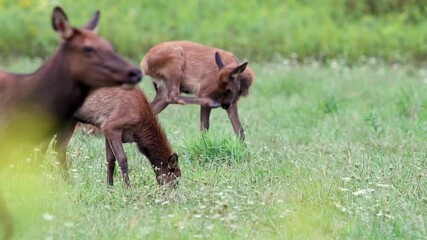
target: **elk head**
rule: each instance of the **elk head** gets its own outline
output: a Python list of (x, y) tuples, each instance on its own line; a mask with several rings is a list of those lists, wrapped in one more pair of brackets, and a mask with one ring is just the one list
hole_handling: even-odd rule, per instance
[(167, 161), (167, 164), (162, 163), (161, 167), (160, 168), (155, 170), (157, 179), (159, 184), (164, 185), (170, 184), (174, 186), (178, 183), (179, 178), (181, 177), (181, 173), (180, 168), (178, 164), (178, 156), (176, 153), (172, 153), (169, 157)]
[(62, 42), (59, 53), (63, 57), (64, 65), (70, 73), (72, 78), (88, 86), (94, 87), (113, 86), (133, 87), (141, 80), (142, 76), (140, 69), (129, 63), (116, 53), (111, 44), (106, 40), (97, 35), (96, 30), (100, 15), (98, 10), (84, 28), (77, 28), (73, 27), (69, 24), (67, 16), (63, 10), (59, 7), (55, 7), (53, 11), (52, 20), (53, 29), (60, 35)]
[(221, 107), (224, 109), (228, 109), (233, 103), (237, 102), (240, 97), (241, 93), (241, 82), (239, 78), (239, 74), (240, 74), (246, 69), (248, 62), (241, 63), (231, 63), (225, 66), (219, 53), (217, 51), (215, 54), (215, 60), (219, 70), (218, 79), (218, 88), (221, 95), (220, 99), (221, 103)]

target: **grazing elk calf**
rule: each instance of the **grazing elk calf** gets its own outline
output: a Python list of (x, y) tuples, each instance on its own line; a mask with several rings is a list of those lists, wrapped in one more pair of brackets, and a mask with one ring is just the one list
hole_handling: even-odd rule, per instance
[[(170, 104), (197, 104), (201, 105), (201, 111), (200, 118), (202, 130), (209, 130), (209, 120), (211, 109), (220, 106), (227, 111), (229, 117), (235, 132), (243, 142), (245, 135), (239, 119), (237, 106), (237, 102), (241, 96), (247, 96), (251, 85), (254, 80), (254, 72), (247, 66), (247, 62), (241, 63), (232, 53), (216, 48), (205, 46), (197, 43), (186, 41), (173, 41), (161, 43), (151, 48), (141, 62), (141, 67), (145, 74), (151, 76), (156, 90), (156, 95), (151, 103), (153, 110), (156, 114), (160, 112)], [(180, 93), (188, 93), (197, 95), (198, 97), (181, 96)]]
[[(114, 51), (110, 43), (96, 34), (94, 30), (99, 20), (99, 12), (97, 12), (84, 28), (75, 28), (71, 26), (65, 13), (59, 6), (53, 9), (52, 20), (53, 29), (59, 34), (62, 41), (59, 47), (52, 57), (48, 60), (34, 74), (13, 74), (0, 71), (0, 157), (0, 168), (9, 162), (12, 154), (9, 148), (11, 139), (20, 139), (12, 144), (22, 145), (34, 145), (50, 140), (54, 134), (60, 132), (72, 119), (75, 112), (83, 103), (88, 94), (93, 90), (100, 87), (117, 86), (133, 87), (141, 80), (142, 74), (139, 69), (126, 61)], [(5, 238), (11, 237), (13, 231), (11, 222), (1, 198), (0, 200), (0, 219), (5, 227)], [(40, 112), (44, 113), (42, 120), (49, 119), (48, 123), (34, 120), (40, 120)], [(33, 133), (38, 130), (38, 135)]]
[[(99, 128), (105, 136), (105, 141), (107, 164), (107, 181), (109, 185), (113, 185), (113, 175), (116, 159), (121, 169), (123, 178), (126, 185), (130, 185), (128, 173), (128, 162), (123, 147), (122, 143), (135, 142), (140, 151), (147, 157), (153, 167), (157, 180), (159, 184), (167, 184), (175, 182), (182, 175), (178, 163), (178, 158), (177, 154), (173, 152), (169, 143), (164, 133), (143, 92), (138, 88), (128, 91), (117, 88), (104, 88), (96, 91), (89, 96), (83, 106), (79, 109), (75, 115), (75, 120), (78, 121), (91, 124)], [(65, 159), (65, 155), (66, 147), (72, 135), (76, 121), (64, 136), (60, 138), (65, 140), (59, 143), (60, 151), (60, 158)]]

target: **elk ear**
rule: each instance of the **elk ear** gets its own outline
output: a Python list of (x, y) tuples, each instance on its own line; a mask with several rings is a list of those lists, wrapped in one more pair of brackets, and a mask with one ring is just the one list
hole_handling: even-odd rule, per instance
[(218, 67), (220, 71), (222, 68), (224, 68), (225, 65), (224, 64), (222, 61), (220, 54), (217, 52), (215, 52), (215, 58), (216, 64)]
[(96, 11), (91, 20), (89, 20), (86, 24), (84, 28), (90, 30), (95, 31), (96, 33), (97, 29), (97, 28), (100, 16), (100, 11), (98, 11), (100, 10)]
[(173, 169), (178, 167), (178, 155), (175, 153), (173, 153), (169, 156), (168, 161), (168, 167), (169, 169)]
[(233, 69), (230, 73), (230, 77), (234, 79), (236, 76), (237, 75), (241, 73), (246, 69), (248, 62), (246, 62), (242, 64)]
[(68, 21), (68, 18), (64, 11), (63, 11), (61, 7), (58, 6), (54, 8), (52, 16), (52, 25), (54, 30), (60, 34), (61, 38), (65, 40), (69, 38), (73, 35), (73, 30)]

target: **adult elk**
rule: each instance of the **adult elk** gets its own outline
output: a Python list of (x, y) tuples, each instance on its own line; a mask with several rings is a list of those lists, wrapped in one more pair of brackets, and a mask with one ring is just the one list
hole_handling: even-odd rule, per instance
[[(85, 99), (91, 91), (100, 87), (115, 86), (133, 87), (141, 80), (142, 74), (139, 69), (126, 61), (116, 53), (110, 43), (96, 34), (95, 30), (99, 19), (99, 12), (97, 12), (84, 28), (76, 28), (71, 26), (65, 13), (60, 7), (55, 7), (52, 16), (52, 27), (59, 35), (62, 41), (55, 53), (35, 72), (31, 74), (13, 74), (0, 71), (0, 153), (2, 157), (0, 167), (5, 165), (10, 160), (11, 154), (9, 148), (11, 139), (19, 139), (13, 144), (20, 145), (34, 145), (48, 141), (57, 133), (64, 129), (72, 118), (75, 112), (83, 103)], [(0, 219), (5, 227), (5, 238), (12, 236), (12, 227), (10, 218), (6, 218), (7, 214), (5, 206), (0, 198)], [(39, 120), (51, 120), (44, 122)], [(39, 134), (34, 134), (35, 130)]]
[[(161, 43), (151, 48), (141, 62), (141, 67), (145, 74), (151, 76), (156, 91), (156, 95), (151, 103), (153, 110), (156, 114), (160, 112), (170, 104), (197, 104), (201, 105), (201, 111), (200, 118), (202, 130), (209, 130), (209, 120), (211, 109), (220, 106), (227, 111), (229, 117), (235, 132), (243, 142), (245, 135), (238, 114), (237, 102), (241, 96), (247, 96), (250, 88), (254, 80), (254, 72), (247, 66), (247, 62), (242, 63), (231, 53), (221, 49), (206, 46), (197, 43), (186, 41), (172, 41)], [(188, 93), (197, 95), (198, 97), (181, 96), (180, 93)]]
[[(103, 133), (105, 137), (105, 141), (107, 164), (107, 181), (109, 185), (113, 185), (113, 176), (116, 159), (121, 169), (123, 178), (126, 185), (130, 185), (128, 173), (128, 162), (123, 147), (122, 143), (126, 143), (135, 142), (140, 151), (147, 157), (152, 166), (159, 184), (174, 184), (181, 176), (181, 172), (178, 163), (178, 158), (177, 154), (173, 152), (166, 136), (163, 131), (144, 94), (141, 89), (137, 88), (126, 91), (119, 88), (104, 88), (93, 92), (87, 99), (84, 104), (76, 113), (74, 119), (80, 122), (91, 124), (99, 128)], [(68, 143), (73, 133), (73, 130), (77, 122), (74, 122), (66, 129), (70, 130), (61, 137), (64, 141), (58, 143), (60, 149), (59, 154), (62, 161), (65, 161), (65, 154)]]

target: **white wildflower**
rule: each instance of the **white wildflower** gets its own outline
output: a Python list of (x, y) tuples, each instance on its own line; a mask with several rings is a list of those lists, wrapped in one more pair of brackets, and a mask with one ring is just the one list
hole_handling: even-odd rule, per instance
[(342, 179), (341, 177), (342, 181), (346, 182), (350, 182), (351, 180), (351, 178), (349, 177), (342, 177)]
[(374, 192), (374, 189), (363, 189), (359, 190), (355, 192), (351, 193), (356, 196), (361, 195), (365, 195), (369, 193)]
[(385, 188), (390, 188), (391, 186), (387, 184), (382, 184), (380, 183), (375, 186)]
[(51, 221), (55, 218), (54, 217), (52, 214), (48, 213), (44, 213), (43, 215), (43, 219), (47, 221)]

